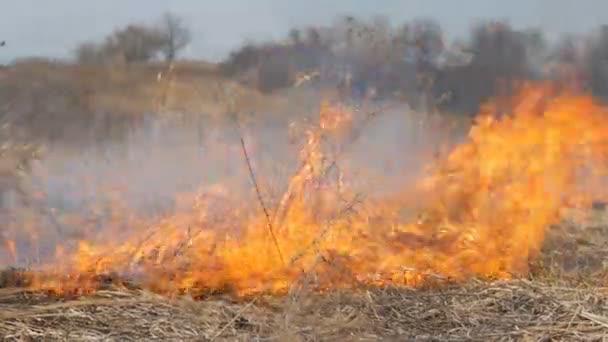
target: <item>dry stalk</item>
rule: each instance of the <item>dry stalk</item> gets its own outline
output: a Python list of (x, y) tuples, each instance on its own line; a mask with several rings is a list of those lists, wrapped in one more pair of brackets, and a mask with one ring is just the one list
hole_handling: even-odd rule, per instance
[(352, 201), (347, 206), (342, 209), (332, 217), (327, 220), (324, 225), (325, 227), (318, 236), (313, 239), (312, 243), (307, 246), (303, 248), (297, 253), (293, 256), (288, 265), (291, 266), (304, 256), (309, 251), (312, 249), (318, 250), (318, 246), (322, 241), (325, 237), (329, 231), (329, 229), (334, 222), (339, 219), (342, 215), (352, 211), (357, 204), (361, 201), (359, 195), (356, 195)]
[(175, 65), (173, 63), (169, 63), (166, 68), (165, 76), (160, 72), (156, 82), (161, 82), (164, 78), (164, 86), (161, 91), (161, 97), (157, 105), (157, 109), (158, 113), (162, 113), (165, 109), (168, 101), (171, 90), (175, 81), (174, 78), (174, 73), (173, 73)]
[(251, 181), (255, 189), (258, 201), (262, 208), (267, 221), (267, 227), (270, 234), (273, 240), (276, 249), (279, 256), (281, 260), (282, 264), (286, 264), (278, 241), (274, 231), (270, 215), (263, 200), (263, 198), (256, 179), (254, 171), (252, 167), (248, 153), (245, 144), (244, 139), (241, 135), (240, 140), (243, 153), (248, 169)]
[(258, 294), (257, 296), (252, 299), (249, 303), (241, 308), (233, 318), (220, 328), (218, 332), (213, 335), (210, 339), (211, 342), (223, 334), (226, 329), (242, 316), (244, 312), (250, 308), (259, 299), (260, 295)]
[(261, 193), (255, 173), (253, 169), (243, 136), (241, 132), (236, 113), (234, 111), (235, 99), (229, 95), (233, 95), (230, 88), (224, 89), (227, 96), (228, 104), (228, 113), (234, 113), (234, 115), (228, 114), (234, 124), (234, 128), (239, 137), (242, 151), (247, 167), (250, 179), (255, 190), (258, 201), (264, 213), (267, 223), (267, 228), (272, 239), (276, 250), (282, 264), (285, 265), (285, 260), (278, 240), (275, 233), (270, 215)]
[[(337, 165), (337, 161), (343, 154), (347, 152), (349, 147), (352, 147), (362, 135), (367, 125), (376, 117), (380, 114), (395, 106), (393, 105), (389, 105), (366, 113), (362, 123), (349, 135), (348, 139), (335, 154), (335, 161), (326, 165), (323, 170), (320, 170), (319, 174), (326, 174), (329, 170)], [(291, 183), (287, 190), (283, 195), (281, 200), (278, 202), (277, 207), (274, 212), (273, 222), (275, 227), (280, 227), (295, 193), (294, 188)], [(308, 151), (292, 178), (301, 177), (307, 172), (311, 155), (314, 151)], [(321, 141), (325, 140), (326, 137), (322, 128), (317, 126), (315, 133), (319, 135)]]

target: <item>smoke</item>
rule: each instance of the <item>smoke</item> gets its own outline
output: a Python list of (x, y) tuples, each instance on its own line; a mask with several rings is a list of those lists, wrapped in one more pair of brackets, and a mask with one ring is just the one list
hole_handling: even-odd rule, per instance
[[(5, 241), (17, 241), (17, 256), (0, 255), (2, 265), (32, 266), (47, 261), (56, 254), (58, 245), (65, 249), (75, 248), (81, 240), (95, 241), (118, 238), (116, 228), (127, 237), (134, 222), (152, 224), (181, 211), (192, 211), (197, 195), (203, 193), (216, 197), (219, 204), (226, 198), (236, 196), (244, 201), (243, 208), (230, 208), (250, 212), (262, 210), (255, 196), (254, 189), (240, 142), (242, 137), (266, 206), (271, 211), (275, 208), (290, 179), (299, 166), (299, 152), (306, 139), (304, 132), (318, 122), (318, 104), (306, 115), (294, 114), (298, 109), (284, 115), (285, 120), (264, 119), (216, 124), (202, 120), (187, 123), (153, 114), (147, 116), (141, 125), (131, 130), (125, 139), (117, 141), (108, 140), (91, 145), (84, 144), (67, 148), (62, 144), (50, 146), (42, 159), (35, 164), (28, 180), (29, 190), (25, 197), (36, 200), (22, 201), (15, 195), (10, 209), (13, 213), (11, 223), (3, 232)], [(327, 155), (329, 163), (334, 162), (345, 181), (363, 196), (372, 197), (399, 191), (415, 183), (424, 171), (424, 167), (432, 163), (441, 151), (463, 136), (464, 129), (455, 130), (445, 117), (432, 117), (395, 103), (386, 103), (368, 107), (347, 107), (353, 115), (353, 128), (328, 149), (342, 153)]]

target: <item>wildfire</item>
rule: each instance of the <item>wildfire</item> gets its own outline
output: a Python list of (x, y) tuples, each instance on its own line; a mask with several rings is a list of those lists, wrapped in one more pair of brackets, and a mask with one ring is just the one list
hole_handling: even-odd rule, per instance
[[(527, 85), (511, 102), (512, 112), (502, 117), (496, 116), (497, 108), (492, 102), (483, 108), (465, 143), (458, 146), (445, 158), (430, 167), (428, 176), (420, 181), (418, 187), (381, 198), (366, 198), (355, 192), (344, 179), (344, 171), (335, 165), (341, 148), (336, 148), (344, 138), (341, 127), (352, 127), (351, 116), (343, 109), (323, 104), (318, 125), (308, 129), (300, 155), (300, 164), (275, 208), (268, 208), (270, 218), (255, 207), (256, 212), (238, 209), (250, 200), (243, 200), (216, 186), (214, 192), (204, 191), (190, 198), (190, 207), (151, 225), (142, 220), (131, 220), (128, 238), (80, 241), (74, 253), (60, 248), (55, 261), (28, 275), (32, 287), (64, 293), (95, 291), (109, 274), (132, 279), (142, 286), (160, 293), (200, 293), (206, 291), (233, 291), (241, 295), (262, 292), (282, 293), (301, 281), (322, 289), (368, 285), (418, 286), (436, 278), (460, 281), (476, 277), (507, 278), (527, 274), (529, 260), (538, 254), (546, 227), (558, 220), (561, 210), (575, 198), (586, 198), (589, 182), (602, 179), (608, 150), (608, 110), (586, 96), (554, 91), (550, 85)], [(412, 204), (412, 197), (424, 208), (415, 222), (403, 218), (402, 211)], [(101, 231), (119, 232), (126, 228), (108, 227)], [(270, 234), (276, 235), (276, 245)]]

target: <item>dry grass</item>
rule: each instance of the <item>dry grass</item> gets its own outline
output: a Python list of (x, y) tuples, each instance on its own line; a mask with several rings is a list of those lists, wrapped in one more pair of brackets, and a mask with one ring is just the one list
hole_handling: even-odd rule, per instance
[(61, 301), (38, 294), (6, 289), (0, 292), (0, 334), (7, 340), (37, 340), (120, 341), (149, 339), (172, 340), (253, 340), (306, 341), (331, 340), (373, 341), (381, 339), (394, 340), (476, 340), (480, 341), (501, 340), (547, 341), (552, 340), (581, 340), (600, 341), (608, 335), (608, 288), (571, 287), (522, 280), (513, 282), (477, 283), (432, 290), (384, 289), (372, 289), (360, 292), (335, 292), (327, 294), (292, 295), (280, 298), (263, 296), (255, 301), (235, 302), (227, 298), (210, 298), (200, 301), (165, 298), (141, 291), (113, 290), (100, 291), (95, 297), (68, 301)]
[(165, 65), (95, 66), (40, 62), (23, 62), (0, 69), (0, 102), (3, 112), (0, 117), (4, 119), (9, 112), (18, 121), (28, 125), (37, 124), (43, 129), (49, 118), (64, 124), (68, 123), (77, 130), (87, 128), (91, 125), (91, 118), (97, 113), (113, 113), (112, 120), (118, 122), (131, 120), (133, 116), (154, 112), (178, 112), (188, 114), (197, 114), (216, 115), (225, 111), (227, 94), (225, 90), (229, 88), (238, 93), (240, 105), (254, 112), (263, 113), (271, 110), (283, 102), (277, 98), (264, 95), (254, 90), (245, 88), (224, 78), (210, 65), (203, 63), (187, 62), (177, 63), (170, 73)]

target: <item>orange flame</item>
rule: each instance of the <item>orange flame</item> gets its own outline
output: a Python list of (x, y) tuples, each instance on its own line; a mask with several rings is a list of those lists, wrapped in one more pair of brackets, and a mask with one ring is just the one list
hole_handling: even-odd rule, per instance
[(6, 240), (5, 242), (6, 248), (12, 261), (15, 262), (17, 261), (17, 250), (16, 245), (14, 240)]
[[(242, 201), (216, 185), (214, 198), (204, 191), (195, 197), (193, 206), (151, 226), (139, 221), (131, 221), (132, 238), (122, 243), (81, 241), (75, 253), (62, 252), (58, 260), (32, 276), (32, 287), (60, 292), (92, 292), (102, 284), (101, 275), (115, 274), (132, 277), (147, 288), (162, 293), (173, 293), (232, 290), (241, 295), (265, 291), (279, 293), (302, 281), (312, 282), (319, 289), (365, 285), (417, 286), (437, 277), (460, 281), (475, 277), (507, 278), (527, 274), (529, 259), (538, 255), (546, 226), (559, 219), (560, 210), (572, 199), (588, 194), (580, 177), (600, 181), (606, 165), (608, 131), (607, 110), (585, 95), (558, 94), (548, 85), (527, 85), (512, 101), (512, 114), (498, 118), (495, 104), (485, 106), (470, 133), (468, 140), (431, 168), (428, 177), (420, 181), (420, 187), (379, 199), (361, 199), (339, 176), (337, 181), (328, 181), (332, 166), (324, 144), (339, 139), (337, 132), (351, 120), (347, 111), (326, 104), (322, 106), (319, 125), (309, 130), (300, 155), (301, 164), (291, 179), (269, 223), (262, 213), (250, 214), (241, 210)], [(402, 211), (411, 205), (412, 197), (426, 206), (416, 223), (402, 218)], [(282, 262), (267, 230), (270, 223), (285, 258)]]

